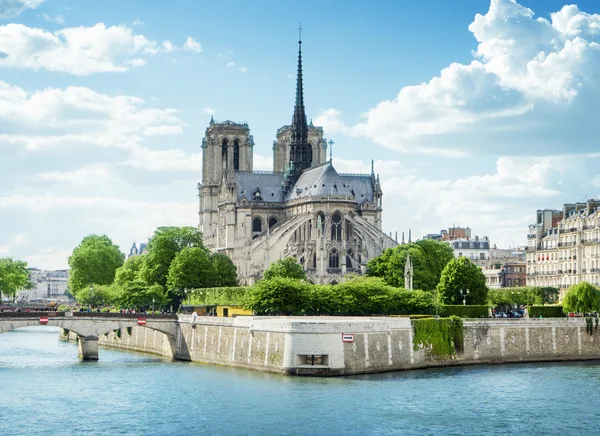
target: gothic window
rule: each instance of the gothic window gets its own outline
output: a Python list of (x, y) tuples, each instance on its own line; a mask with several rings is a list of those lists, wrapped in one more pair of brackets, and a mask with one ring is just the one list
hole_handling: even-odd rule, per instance
[(348, 220), (346, 220), (346, 240), (350, 241), (352, 238), (353, 232), (352, 223)]
[(240, 150), (239, 141), (237, 138), (234, 142), (234, 170), (239, 170), (239, 166)]
[(227, 147), (228, 141), (225, 137), (222, 142), (222, 166), (223, 170), (226, 170), (227, 168), (227, 151), (228, 153)]
[(335, 213), (334, 213), (332, 217), (331, 234), (331, 240), (336, 241), (340, 241), (341, 239), (342, 227), (341, 228), (342, 219), (341, 214), (337, 212)]
[(315, 268), (317, 267), (317, 259), (316, 254), (313, 254), (313, 256), (312, 267)]
[(333, 249), (332, 249), (329, 255), (329, 268), (339, 268), (339, 253), (335, 248)]
[(253, 238), (259, 237), (262, 232), (262, 221), (260, 217), (254, 217), (252, 221), (252, 228)]
[(348, 268), (352, 268), (352, 257), (353, 253), (352, 250), (348, 250), (346, 256), (346, 267)]
[(277, 219), (275, 217), (271, 217), (268, 222), (268, 224), (269, 228), (270, 228), (276, 224), (277, 223)]

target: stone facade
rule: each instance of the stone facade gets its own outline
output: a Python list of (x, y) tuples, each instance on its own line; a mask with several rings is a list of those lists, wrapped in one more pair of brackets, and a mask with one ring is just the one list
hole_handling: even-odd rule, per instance
[(301, 52), (299, 52), (296, 104), (292, 124), (279, 129), (273, 147), (273, 172), (253, 171), (253, 157), (254, 143), (248, 124), (229, 121), (215, 122), (212, 118), (202, 143), (203, 161), (202, 183), (198, 185), (200, 202), (199, 206), (200, 228), (208, 248), (228, 255), (237, 267), (240, 284), (252, 285), (272, 262), (290, 256), (297, 258), (306, 271), (309, 279), (315, 283), (332, 283), (341, 281), (348, 272), (364, 273), (368, 260), (379, 255), (385, 249), (395, 246), (396, 242), (382, 232), (382, 193), (380, 181), (373, 168), (370, 174), (339, 174), (327, 158), (327, 142), (322, 128), (306, 123), (303, 99), (301, 61)]
[(600, 200), (591, 199), (585, 202), (564, 205), (562, 211), (556, 210), (538, 210), (536, 224), (529, 225), (528, 244), (526, 253), (527, 271), (527, 286), (549, 286), (561, 288), (561, 299), (568, 287), (584, 280), (595, 285), (600, 285)]

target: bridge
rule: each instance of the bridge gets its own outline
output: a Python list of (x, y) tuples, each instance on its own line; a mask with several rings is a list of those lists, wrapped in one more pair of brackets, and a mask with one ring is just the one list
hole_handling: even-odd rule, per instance
[(0, 312), (0, 333), (24, 327), (44, 325), (60, 327), (78, 335), (78, 356), (84, 360), (98, 360), (98, 338), (104, 334), (120, 329), (137, 326), (143, 326), (166, 334), (173, 350), (176, 351), (179, 325), (176, 315), (132, 313), (68, 312)]

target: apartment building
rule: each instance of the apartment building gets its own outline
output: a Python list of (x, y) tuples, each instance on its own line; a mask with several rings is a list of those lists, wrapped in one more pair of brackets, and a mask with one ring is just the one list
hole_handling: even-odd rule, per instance
[(585, 202), (581, 202), (564, 205), (562, 211), (546, 209), (537, 211), (536, 223), (529, 226), (528, 245), (526, 253), (527, 271), (527, 286), (553, 286), (561, 289), (561, 299), (568, 287), (584, 280), (595, 285), (600, 285), (600, 200), (591, 199)]

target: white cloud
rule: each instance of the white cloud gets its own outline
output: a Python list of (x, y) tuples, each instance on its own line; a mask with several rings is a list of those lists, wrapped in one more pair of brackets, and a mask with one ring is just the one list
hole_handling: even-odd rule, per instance
[(53, 171), (41, 173), (36, 176), (36, 178), (44, 182), (49, 182), (76, 185), (80, 186), (105, 185), (117, 181), (114, 175), (104, 164), (92, 164), (72, 171)]
[(0, 27), (0, 52), (5, 53), (0, 59), (0, 66), (7, 67), (64, 72), (76, 75), (88, 75), (101, 72), (122, 72), (133, 66), (140, 66), (145, 64), (147, 58), (170, 51), (173, 45), (168, 41), (160, 44), (134, 32), (125, 25), (106, 27), (102, 22), (90, 27), (82, 26), (62, 29), (52, 33), (42, 29), (31, 28), (21, 24), (12, 23)]
[(217, 110), (209, 107), (205, 107), (207, 108), (204, 108), (204, 113), (208, 114), (209, 115), (213, 115), (217, 113)]
[(234, 67), (236, 64), (233, 62), (228, 62), (226, 65), (226, 67)]
[[(365, 120), (355, 125), (346, 125), (336, 109), (327, 109), (318, 118), (329, 131), (356, 137), (366, 137), (383, 146), (401, 151), (459, 156), (495, 147), (514, 148), (514, 152), (531, 152), (531, 148), (548, 153), (548, 146), (561, 139), (557, 133), (589, 128), (590, 123), (599, 116), (596, 100), (600, 93), (600, 76), (592, 73), (600, 69), (600, 15), (586, 14), (571, 4), (552, 14), (550, 20), (535, 17), (533, 11), (520, 5), (514, 0), (491, 0), (489, 11), (484, 15), (478, 14), (469, 28), (478, 43), (474, 60), (467, 64), (454, 63), (443, 69), (439, 75), (424, 83), (402, 88), (395, 99), (381, 102), (364, 115)], [(575, 146), (583, 150), (594, 146), (591, 135), (586, 135)], [(533, 138), (526, 148), (518, 144), (518, 140), (527, 141), (526, 134)]]
[(26, 9), (35, 9), (42, 4), (46, 0), (0, 0), (0, 19), (4, 19), (13, 18), (17, 16), (22, 13)]
[(244, 73), (248, 71), (248, 68), (247, 67), (244, 67), (240, 68), (240, 70), (243, 74)]
[(125, 165), (149, 171), (161, 171), (174, 170), (191, 172), (199, 175), (202, 167), (202, 156), (201, 152), (189, 154), (181, 150), (151, 150), (141, 147), (137, 147), (131, 150), (129, 159), (122, 164)]
[(163, 41), (162, 46), (163, 50), (167, 53), (171, 52), (171, 51), (175, 50), (175, 46), (173, 45), (171, 41), (167, 40), (165, 41)]
[(139, 26), (144, 25), (144, 22), (138, 19), (136, 19), (132, 22), (132, 26)]
[(188, 36), (183, 46), (184, 50), (189, 51), (200, 53), (202, 50), (202, 48), (200, 44), (192, 38)]
[(42, 17), (43, 17), (45, 21), (61, 25), (65, 23), (65, 20), (63, 16), (58, 14), (54, 16), (51, 16), (43, 12)]
[(13, 134), (0, 134), (0, 142), (35, 150), (50, 147), (80, 147), (88, 145), (126, 149), (135, 147), (144, 141), (144, 136), (181, 134), (183, 123), (174, 109), (160, 109), (148, 107), (143, 99), (122, 95), (112, 96), (101, 94), (85, 87), (50, 88), (30, 93), (19, 87), (0, 81), (0, 122), (4, 120), (12, 125)]

